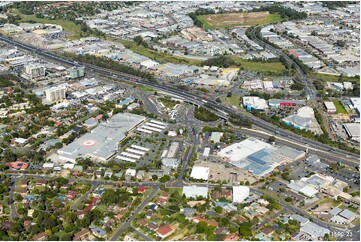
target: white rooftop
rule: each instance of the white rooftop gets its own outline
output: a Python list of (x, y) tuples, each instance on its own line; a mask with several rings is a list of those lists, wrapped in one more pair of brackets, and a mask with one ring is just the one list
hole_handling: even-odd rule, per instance
[(224, 159), (226, 159), (230, 162), (236, 162), (240, 161), (248, 156), (261, 150), (265, 148), (269, 148), (272, 146), (271, 145), (265, 142), (256, 139), (252, 137), (238, 143), (236, 143), (222, 149), (218, 154), (218, 156)]
[(209, 174), (209, 167), (204, 167), (194, 166), (192, 169), (191, 174), (191, 178), (204, 180), (208, 180)]

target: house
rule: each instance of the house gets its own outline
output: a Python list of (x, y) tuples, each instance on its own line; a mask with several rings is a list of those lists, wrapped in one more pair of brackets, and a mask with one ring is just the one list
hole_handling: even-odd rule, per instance
[(151, 230), (156, 231), (154, 230), (158, 229), (158, 227), (155, 223), (151, 222), (153, 223), (148, 223), (147, 227)]
[(9, 167), (10, 168), (16, 170), (20, 170), (22, 171), (27, 169), (28, 168), (28, 164), (27, 162), (23, 162), (17, 161), (15, 162), (11, 162), (7, 163)]
[(84, 211), (77, 211), (76, 214), (77, 218), (80, 219), (84, 219), (85, 217), (86, 212)]
[(33, 240), (34, 241), (43, 241), (47, 240), (47, 237), (46, 232), (41, 232), (43, 233), (40, 233), (36, 235), (34, 235)]
[(141, 194), (145, 192), (146, 191), (146, 187), (145, 186), (141, 186), (139, 187), (138, 188), (138, 193), (142, 193)]
[(170, 226), (172, 225), (166, 224), (156, 230), (157, 235), (163, 239), (167, 237), (173, 233), (175, 232), (175, 231), (174, 227)]
[(81, 241), (85, 240), (89, 237), (90, 233), (89, 229), (85, 228), (80, 231), (74, 234), (73, 241)]
[(233, 233), (228, 235), (227, 235), (224, 240), (225, 241), (238, 241), (239, 237), (237, 234)]
[(29, 182), (25, 179), (21, 180), (20, 180), (18, 184), (20, 187), (27, 187), (28, 183)]
[(185, 217), (190, 217), (194, 215), (192, 214), (194, 214), (196, 210), (191, 208), (183, 208), (185, 209), (181, 210), (181, 212), (182, 210)]
[(169, 192), (164, 192), (159, 196), (162, 198), (169, 199), (167, 198), (171, 195), (170, 194)]
[(152, 217), (153, 213), (153, 212), (154, 211), (150, 210), (146, 212), (145, 215), (147, 219), (150, 219)]
[(147, 220), (143, 219), (140, 219), (138, 222), (139, 225), (144, 226), (148, 224)]
[(126, 176), (129, 176), (134, 177), (136, 174), (136, 170), (134, 169), (128, 168), (126, 171)]
[(265, 234), (270, 237), (275, 232), (275, 228), (273, 227), (264, 227), (261, 231)]
[(104, 238), (106, 237), (107, 233), (106, 231), (98, 227), (96, 228), (91, 229), (92, 233), (97, 237)]
[(9, 221), (4, 221), (6, 222), (1, 223), (1, 228), (2, 228), (6, 231), (11, 229), (13, 222)]
[(165, 204), (167, 201), (168, 200), (162, 197), (161, 197), (157, 200), (156, 204), (161, 205)]
[(222, 228), (218, 228), (213, 232), (217, 235), (222, 234), (224, 234), (224, 235), (229, 233), (229, 229), (226, 227), (220, 227)]
[(48, 181), (44, 179), (41, 179), (36, 181), (36, 186), (46, 186), (46, 185)]
[(70, 200), (74, 200), (78, 194), (76, 191), (69, 191), (67, 195), (67, 198)]

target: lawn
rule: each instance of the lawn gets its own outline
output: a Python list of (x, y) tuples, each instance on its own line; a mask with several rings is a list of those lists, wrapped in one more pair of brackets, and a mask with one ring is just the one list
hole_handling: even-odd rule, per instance
[(162, 63), (166, 63), (168, 62), (178, 64), (201, 66), (201, 60), (194, 59), (175, 56), (171, 54), (167, 53), (160, 52), (153, 50), (147, 48), (141, 45), (137, 45), (134, 41), (130, 41), (122, 39), (117, 38), (112, 40), (117, 41), (118, 41), (126, 47), (134, 52), (147, 57), (155, 61)]
[(140, 90), (146, 92), (151, 92), (155, 91), (155, 89), (145, 86), (140, 86)]
[(227, 103), (234, 106), (239, 107), (240, 105), (240, 96), (236, 95), (232, 95), (232, 97), (228, 98), (230, 97), (226, 97), (222, 98), (222, 102), (225, 103)]
[(332, 204), (333, 207), (335, 207), (339, 205), (341, 203), (331, 198), (326, 198), (324, 199), (318, 203), (319, 205), (328, 204)]
[(238, 57), (233, 57), (234, 60), (245, 70), (254, 71), (258, 71), (264, 73), (280, 74), (285, 70), (285, 66), (283, 66), (281, 62), (264, 62), (266, 63), (261, 62), (251, 61), (242, 59)]
[(257, 25), (273, 23), (278, 22), (282, 20), (281, 16), (277, 14), (270, 14), (267, 12), (249, 12), (245, 13), (229, 13), (219, 14), (201, 15), (197, 16), (197, 19), (202, 22), (204, 29), (221, 29), (228, 28), (236, 26), (242, 26)]
[(159, 102), (160, 100), (166, 108), (173, 109), (176, 104), (179, 104), (179, 101), (172, 100), (171, 98), (159, 98)]
[(343, 77), (331, 75), (317, 73), (313, 73), (309, 76), (317, 79), (321, 79), (322, 81), (329, 82), (345, 82), (360, 83), (360, 79), (356, 77)]
[(347, 114), (346, 110), (345, 109), (339, 100), (334, 100), (333, 102), (336, 108), (336, 112), (340, 114)]
[(64, 31), (71, 34), (71, 36), (68, 36), (72, 39), (79, 39), (80, 37), (81, 30), (80, 25), (77, 24), (72, 21), (66, 20), (56, 19), (58, 20), (52, 20), (40, 18), (38, 18), (33, 15), (26, 15), (20, 14), (21, 18), (20, 22), (34, 22), (46, 24), (55, 24), (60, 25), (62, 26)]

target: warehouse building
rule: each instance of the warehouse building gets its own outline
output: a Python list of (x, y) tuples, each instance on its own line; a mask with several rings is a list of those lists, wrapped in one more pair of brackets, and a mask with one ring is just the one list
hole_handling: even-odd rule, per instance
[(324, 102), (324, 105), (326, 109), (327, 113), (336, 113), (336, 107), (333, 102)]
[(221, 150), (218, 154), (219, 157), (233, 165), (240, 168), (248, 171), (253, 174), (257, 176), (264, 176), (283, 163), (292, 162), (301, 159), (305, 157), (305, 152), (293, 149), (285, 146), (280, 148), (276, 148), (265, 142), (258, 140), (254, 138), (249, 138), (241, 142), (233, 144)]
[(298, 129), (302, 130), (306, 129), (307, 130), (310, 128), (312, 120), (314, 117), (314, 110), (310, 107), (306, 106), (301, 108), (300, 108), (297, 113), (289, 116), (283, 119), (283, 121), (287, 124), (292, 126)]
[(110, 118), (107, 122), (102, 123), (95, 128), (90, 132), (73, 141), (73, 142), (57, 151), (58, 155), (61, 160), (76, 163), (76, 159), (82, 157), (89, 157), (101, 162), (105, 162), (113, 156), (117, 151), (118, 147), (118, 143), (126, 137), (128, 132), (133, 129), (139, 124), (145, 120), (145, 117), (139, 115), (118, 113)]
[(344, 125), (343, 123), (343, 128), (344, 128), (349, 138), (356, 141), (360, 141), (360, 123), (345, 123)]

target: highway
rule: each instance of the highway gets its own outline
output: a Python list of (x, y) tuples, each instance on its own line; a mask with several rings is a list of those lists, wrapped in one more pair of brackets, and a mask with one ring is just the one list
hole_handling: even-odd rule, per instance
[[(214, 101), (203, 98), (189, 92), (157, 83), (144, 80), (138, 77), (90, 65), (83, 63), (79, 63), (65, 59), (41, 49), (10, 39), (6, 37), (0, 36), (0, 40), (6, 42), (24, 50), (29, 51), (52, 60), (68, 65), (82, 67), (89, 71), (121, 81), (134, 83), (146, 86), (178, 96), (189, 102), (199, 105), (207, 104), (215, 110), (226, 115), (230, 115), (231, 114), (245, 118), (251, 121), (255, 127), (267, 131), (272, 134), (278, 129), (278, 127), (252, 115), (247, 115), (237, 110), (228, 107)], [(334, 157), (334, 160), (341, 161), (341, 162), (345, 160), (352, 162), (358, 165), (359, 163), (359, 156), (353, 153), (346, 151), (334, 148), (322, 143), (302, 137), (289, 131), (280, 129), (278, 134), (294, 142), (299, 142), (301, 138), (311, 146), (328, 153)]]

